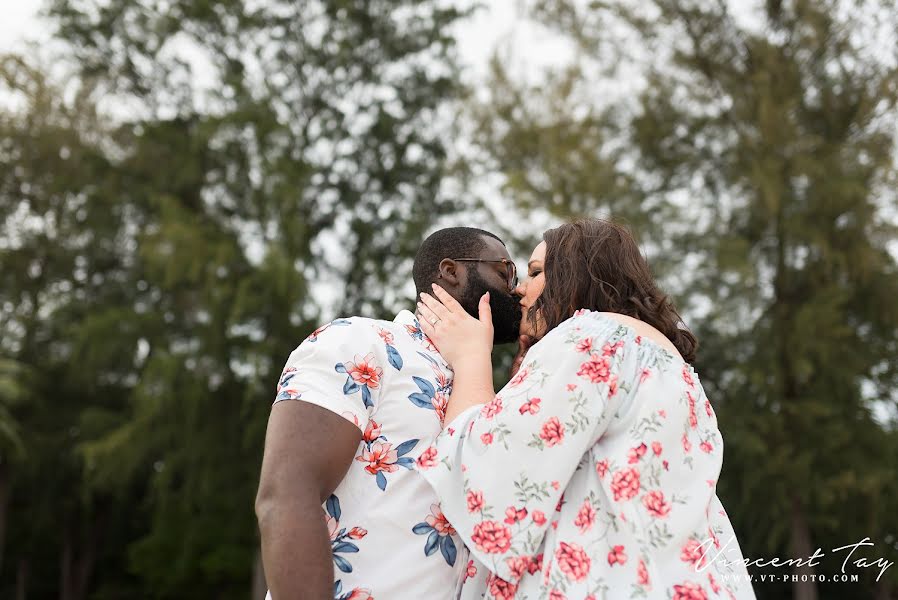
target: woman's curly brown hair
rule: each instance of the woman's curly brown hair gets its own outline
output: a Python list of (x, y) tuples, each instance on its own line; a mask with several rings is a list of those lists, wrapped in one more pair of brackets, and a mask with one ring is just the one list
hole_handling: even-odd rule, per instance
[(647, 263), (631, 233), (621, 225), (600, 219), (583, 219), (546, 231), (543, 237), (547, 245), (544, 267), (545, 288), (526, 315), (535, 331), (539, 320), (540, 330), (548, 332), (573, 315), (576, 310), (583, 308), (595, 311), (619, 313), (644, 321), (662, 332), (673, 344), (688, 363), (693, 363), (698, 343), (694, 335), (682, 324), (682, 320), (669, 297), (658, 288)]

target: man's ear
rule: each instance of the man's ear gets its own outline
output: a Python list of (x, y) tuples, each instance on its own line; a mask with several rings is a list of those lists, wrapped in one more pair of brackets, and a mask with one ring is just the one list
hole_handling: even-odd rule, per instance
[(460, 285), (462, 276), (460, 264), (450, 258), (445, 258), (439, 263), (438, 270), (438, 278), (437, 283), (445, 288), (446, 286), (457, 287)]

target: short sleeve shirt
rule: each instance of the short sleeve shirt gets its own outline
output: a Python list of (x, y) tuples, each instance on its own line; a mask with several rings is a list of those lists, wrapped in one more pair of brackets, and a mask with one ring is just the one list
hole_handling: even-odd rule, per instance
[(312, 403), (343, 417), (358, 427), (363, 437), (346, 476), (323, 506), (323, 514), (330, 536), (334, 567), (334, 598), (341, 600), (388, 600), (410, 598), (453, 598), (460, 582), (467, 553), (442, 512), (435, 493), (415, 467), (415, 459), (441, 430), (452, 382), (452, 371), (425, 335), (411, 311), (401, 311), (393, 322), (356, 317), (336, 320), (314, 331), (290, 356), (279, 380), (275, 402), (294, 400)]

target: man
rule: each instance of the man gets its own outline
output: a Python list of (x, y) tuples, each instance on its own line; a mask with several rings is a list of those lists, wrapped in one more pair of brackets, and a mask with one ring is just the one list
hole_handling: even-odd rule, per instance
[[(268, 426), (256, 511), (262, 536), (263, 565), (273, 600), (385, 600), (451, 597), (466, 567), (459, 539), (443, 515), (432, 489), (414, 468), (414, 459), (440, 431), (453, 375), (410, 311), (401, 311), (392, 322), (356, 317), (336, 320), (312, 333), (290, 356), (283, 371)], [(479, 229), (459, 227), (439, 230), (424, 241), (415, 259), (413, 274), (418, 293), (431, 290), (431, 283), (438, 283), (476, 317), (479, 298), (489, 290), (497, 344), (515, 341), (521, 317), (519, 299), (511, 294), (516, 284), (516, 271), (504, 244), (495, 235)]]

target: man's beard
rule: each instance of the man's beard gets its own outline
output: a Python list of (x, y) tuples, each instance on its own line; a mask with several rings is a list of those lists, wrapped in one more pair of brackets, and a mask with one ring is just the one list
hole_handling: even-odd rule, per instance
[(469, 271), (468, 284), (460, 299), (460, 303), (467, 313), (479, 319), (478, 305), (481, 297), (488, 291), (490, 292), (490, 304), (494, 329), (494, 344), (502, 344), (514, 342), (518, 339), (522, 313), (519, 298), (503, 290), (494, 287), (488, 284), (475, 270)]

